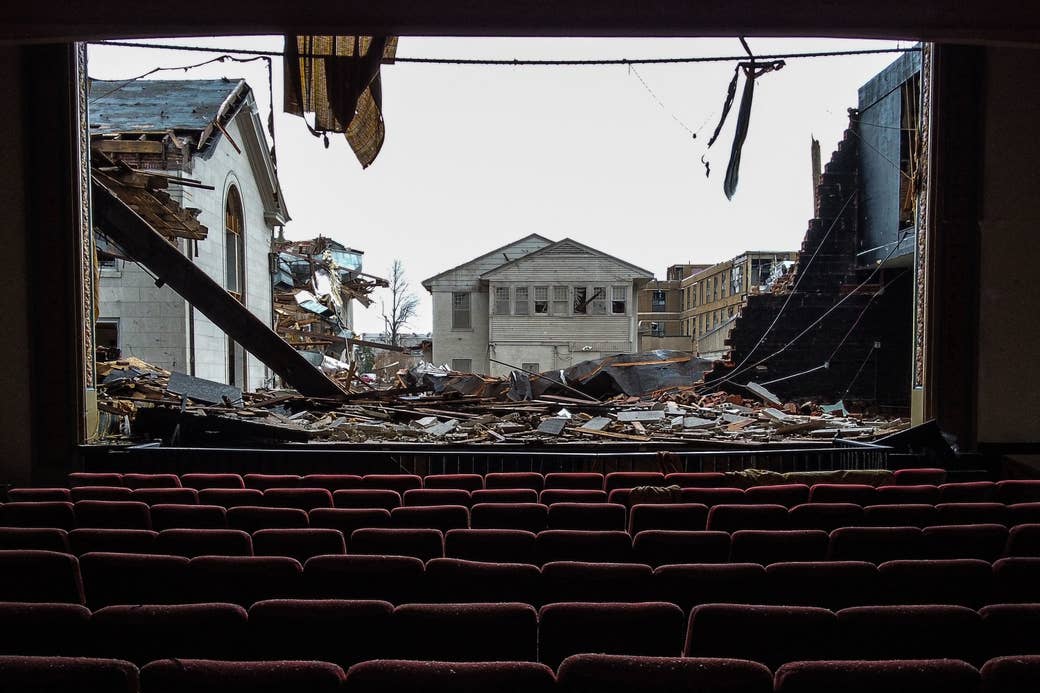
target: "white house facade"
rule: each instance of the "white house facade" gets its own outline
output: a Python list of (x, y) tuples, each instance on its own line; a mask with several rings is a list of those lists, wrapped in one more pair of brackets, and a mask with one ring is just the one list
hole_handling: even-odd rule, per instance
[(640, 286), (654, 277), (651, 272), (568, 238), (554, 243), (534, 234), (422, 282), (433, 296), (433, 362), (448, 365), (457, 370), (504, 376), (516, 367), (535, 372), (565, 368), (582, 361), (612, 354), (635, 352), (638, 347), (636, 293)]
[[(206, 187), (170, 185), (169, 195), (183, 207), (200, 210), (197, 218), (209, 231), (203, 240), (176, 239), (177, 247), (267, 324), (273, 326), (271, 252), (276, 230), (289, 220), (271, 154), (251, 89), (244, 80), (139, 81), (110, 90), (119, 83), (92, 81), (91, 92), (101, 92), (97, 102), (91, 102), (91, 120), (96, 146), (136, 168), (192, 179)], [(158, 285), (150, 274), (130, 260), (101, 259), (98, 334), (123, 356), (134, 356), (158, 366), (249, 389), (264, 385), (272, 375), (262, 362), (247, 353), (170, 288)], [(134, 153), (134, 141), (161, 144), (147, 149), (148, 154)]]

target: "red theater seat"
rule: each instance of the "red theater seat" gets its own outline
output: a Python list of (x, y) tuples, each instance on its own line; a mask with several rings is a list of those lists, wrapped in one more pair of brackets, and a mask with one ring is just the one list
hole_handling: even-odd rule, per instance
[(696, 531), (706, 529), (708, 510), (707, 505), (694, 503), (667, 504), (638, 504), (631, 507), (629, 511), (629, 522), (628, 531), (633, 537), (645, 530), (675, 530)]
[(736, 479), (732, 479), (727, 474), (719, 472), (678, 472), (667, 474), (665, 478), (666, 485), (676, 485), (682, 488), (717, 488), (738, 487), (739, 485)]
[(1024, 524), (1040, 524), (1040, 502), (1035, 503), (1020, 503), (1009, 505), (1008, 510), (1009, 514), (1008, 525), (1012, 526)]
[(539, 563), (546, 563), (556, 561), (577, 561), (619, 563), (628, 562), (632, 554), (631, 540), (627, 532), (619, 531), (546, 530), (538, 534), (536, 544)]
[(542, 664), (526, 662), (441, 662), (402, 660), (375, 660), (355, 664), (347, 673), (346, 690), (355, 693), (388, 693), (392, 691), (425, 691), (441, 693), (469, 693), (493, 691), (497, 693), (552, 693), (555, 689), (555, 679), (552, 670)]
[(939, 502), (940, 495), (938, 487), (934, 485), (893, 485), (877, 487), (874, 501), (870, 504), (920, 504), (933, 505)]
[(219, 488), (199, 490), (199, 500), (200, 504), (220, 506), (226, 508), (245, 506), (263, 506), (263, 493), (259, 489)]
[(362, 487), (366, 489), (387, 490), (393, 490), (403, 495), (407, 490), (422, 488), (422, 478), (416, 475), (400, 474), (370, 474), (364, 476), (362, 480)]
[(422, 482), (425, 489), (454, 489), (468, 491), (473, 491), (484, 488), (484, 480), (482, 476), (478, 474), (443, 474), (439, 475), (427, 475)]
[(537, 566), (525, 563), (480, 562), (449, 558), (431, 559), (426, 566), (426, 577), (427, 591), (424, 599), (433, 602), (454, 603), (479, 602), (519, 602), (538, 605), (542, 600), (541, 589), (542, 575)]
[(490, 489), (479, 489), (471, 492), (471, 501), (474, 506), (483, 503), (495, 504), (508, 503), (538, 503), (538, 491), (531, 489), (524, 488), (508, 489), (488, 488)]
[(680, 495), (682, 503), (698, 503), (711, 507), (724, 504), (737, 505), (746, 503), (746, 494), (743, 489), (735, 488), (703, 488), (693, 487), (691, 488), (683, 488)]
[(255, 473), (243, 475), (246, 488), (259, 490), (263, 491), (272, 488), (292, 488), (298, 486), (303, 477), (296, 475), (274, 474), (262, 474)]
[(946, 471), (940, 468), (909, 468), (894, 471), (893, 476), (896, 485), (910, 486), (921, 485), (930, 485), (937, 486), (946, 482)]
[(12, 488), (7, 491), (7, 500), (15, 502), (43, 502), (50, 501), (67, 502), (71, 500), (71, 494), (69, 489), (65, 488)]
[(259, 600), (281, 598), (294, 598), (301, 595), (303, 567), (294, 559), (286, 557), (242, 557), (202, 556), (190, 559), (188, 573), (190, 586), (196, 602), (225, 602), (247, 607)]
[(140, 670), (141, 690), (148, 693), (183, 693), (188, 690), (197, 693), (255, 693), (259, 691), (305, 691), (309, 693), (340, 693), (345, 676), (341, 668), (331, 663), (312, 661), (254, 661), (242, 662), (182, 659), (178, 660), (167, 659), (151, 662)]
[(227, 514), (224, 507), (217, 505), (194, 505), (160, 504), (150, 506), (150, 512), (153, 530), (160, 531), (171, 529), (223, 529), (227, 527)]
[(40, 692), (80, 691), (94, 693), (138, 693), (138, 669), (131, 663), (126, 661), (95, 658), (81, 658), (46, 656), (0, 656), (0, 680), (8, 691)]
[(1009, 533), (1006, 548), (1006, 555), (1012, 557), (1040, 557), (1040, 524), (1022, 524), (1012, 527)]
[(609, 493), (616, 489), (629, 489), (642, 486), (665, 486), (665, 474), (658, 472), (612, 472), (605, 476), (603, 489)]
[(388, 527), (390, 523), (390, 511), (379, 508), (321, 508), (313, 510), (309, 513), (309, 525), (314, 528), (325, 528), (339, 530), (345, 539), (349, 539), (352, 532), (357, 529), (368, 528)]
[(1040, 480), (1004, 480), (996, 483), (993, 497), (995, 501), (1006, 505), (1030, 502), (1040, 502)]
[(811, 529), (829, 531), (842, 527), (850, 527), (864, 524), (864, 510), (861, 506), (850, 503), (807, 503), (790, 509), (788, 517), (790, 529)]
[(129, 488), (118, 486), (82, 486), (78, 487), (74, 487), (69, 491), (73, 502), (88, 500), (95, 501), (101, 500), (108, 501), (117, 501), (119, 500), (128, 501), (132, 499), (133, 491)]
[(787, 662), (830, 658), (834, 651), (837, 629), (837, 619), (831, 611), (815, 607), (723, 604), (706, 604), (694, 608), (690, 613), (683, 655), (687, 657), (725, 657), (752, 660), (774, 669)]
[(66, 530), (72, 530), (75, 526), (74, 504), (68, 502), (50, 501), (41, 501), (37, 502), (12, 502), (3, 504), (0, 513), (4, 525), (10, 527), (43, 528), (54, 528)]
[(730, 560), (737, 562), (756, 563), (767, 565), (774, 563), (798, 561), (826, 561), (829, 541), (829, 535), (821, 530), (738, 530), (731, 535), (731, 549)]
[(948, 560), (906, 560), (885, 562), (878, 567), (883, 593), (891, 604), (939, 604), (958, 605), (976, 609), (988, 602), (992, 589), (992, 571), (989, 563), (975, 559), (952, 559)]
[(467, 530), (449, 530), (445, 537), (445, 557), (474, 561), (537, 564), (536, 533), (520, 530), (471, 529)]
[(569, 489), (592, 490), (600, 490), (605, 492), (603, 475), (598, 473), (578, 473), (558, 472), (556, 473), (550, 473), (545, 476), (544, 489)]
[(488, 661), (533, 661), (537, 659), (538, 631), (538, 614), (531, 605), (512, 602), (494, 604), (409, 604), (396, 607), (392, 616), (393, 627), (392, 654), (397, 659), (469, 662)]
[(292, 508), (307, 511), (318, 508), (333, 508), (333, 500), (332, 493), (322, 488), (270, 488), (263, 491), (264, 505), (275, 508)]
[(471, 503), (470, 492), (465, 490), (442, 488), (424, 488), (422, 489), (411, 489), (404, 492), (402, 504), (406, 507), (425, 506), (448, 505), (454, 505), (469, 507)]
[(995, 657), (1013, 655), (1027, 655), (1040, 654), (1040, 604), (995, 604), (983, 607), (979, 610), (982, 626), (982, 640), (984, 644), (986, 657)]
[(999, 524), (1006, 525), (1009, 517), (1008, 506), (999, 503), (987, 502), (977, 503), (944, 503), (936, 505), (937, 517), (936, 524), (941, 525)]
[(1040, 558), (1003, 558), (993, 563), (994, 591), (993, 603), (1028, 603), (1035, 602), (1040, 603)]
[(550, 529), (599, 530), (615, 530), (624, 531), (626, 527), (626, 509), (624, 505), (613, 503), (576, 503), (560, 502), (548, 506), (548, 524)]
[(814, 503), (850, 503), (862, 506), (874, 504), (876, 496), (876, 488), (865, 484), (834, 484), (818, 483), (811, 486), (809, 502)]
[(350, 554), (397, 556), (411, 556), (423, 561), (444, 557), (444, 543), (442, 531), (436, 529), (420, 528), (370, 528), (355, 530), (348, 540)]
[(889, 560), (912, 559), (920, 558), (923, 554), (922, 545), (922, 530), (915, 527), (842, 527), (831, 532), (830, 539), (829, 556), (831, 560), (865, 561), (879, 564)]
[(608, 495), (605, 491), (589, 489), (574, 489), (564, 488), (556, 489), (548, 488), (539, 493), (539, 502), (547, 506), (553, 504), (561, 502), (580, 503), (604, 503), (608, 501)]
[(88, 607), (95, 609), (118, 604), (166, 604), (183, 603), (190, 595), (187, 588), (188, 570), (188, 559), (179, 556), (109, 553), (89, 553), (79, 557)]
[(910, 504), (882, 504), (869, 506), (863, 509), (862, 524), (875, 527), (898, 526), (928, 527), (935, 524), (937, 520), (937, 514), (933, 505), (908, 503)]
[(529, 489), (539, 493), (544, 487), (544, 478), (541, 474), (534, 472), (501, 472), (497, 473), (490, 473), (485, 476), (485, 489)]
[(401, 494), (396, 491), (387, 489), (362, 489), (352, 490), (348, 489), (334, 492), (333, 496), (335, 508), (385, 509), (389, 511), (402, 505)]
[(768, 597), (763, 601), (779, 605), (810, 606), (833, 609), (877, 603), (886, 599), (881, 590), (878, 569), (871, 563), (859, 561), (826, 561), (822, 562), (803, 562), (775, 563), (765, 567), (765, 579)]
[(542, 567), (542, 587), (544, 603), (575, 601), (590, 602), (637, 602), (649, 600), (652, 595), (651, 582), (653, 573), (649, 565), (630, 563), (591, 563), (563, 561), (547, 563)]
[(877, 660), (894, 659), (957, 659), (977, 663), (981, 653), (981, 620), (977, 612), (961, 606), (917, 605), (913, 606), (868, 606), (847, 608), (837, 612), (839, 646), (846, 657)]
[(766, 571), (760, 564), (731, 563), (727, 564), (700, 564), (666, 565), (654, 569), (653, 586), (655, 598), (676, 604), (686, 611), (697, 605), (711, 603), (761, 603), (765, 595)]
[(311, 474), (303, 477), (301, 485), (307, 488), (323, 488), (332, 493), (339, 490), (350, 489), (359, 489), (363, 487), (363, 481), (361, 475), (339, 474)]
[(944, 503), (987, 502), (991, 500), (995, 487), (994, 482), (987, 481), (945, 483), (939, 485), (940, 501)]
[(180, 488), (182, 485), (180, 479), (174, 474), (158, 474), (128, 473), (122, 475), (122, 485), (132, 489), (159, 488)]
[(674, 604), (659, 602), (620, 604), (566, 602), (544, 605), (539, 612), (539, 660), (551, 667), (557, 667), (566, 658), (575, 654), (590, 653), (655, 656), (679, 656), (681, 652), (684, 618), (682, 611)]
[(677, 691), (725, 691), (729, 693), (772, 693), (772, 675), (768, 668), (758, 663), (732, 659), (628, 656), (620, 655), (580, 654), (567, 657), (559, 667), (558, 689), (565, 693), (630, 693), (637, 690), (646, 693), (673, 693)]
[(442, 505), (438, 506), (408, 507), (395, 508), (391, 512), (391, 527), (409, 529), (435, 529), (444, 532), (453, 529), (462, 529), (469, 528), (470, 516), (467, 507), (459, 505)]
[(1012, 656), (995, 658), (987, 662), (981, 669), (981, 674), (983, 685), (982, 690), (986, 693), (1027, 693), (1033, 691), (1040, 690), (1040, 656), (1036, 655), (1029, 656)]
[(783, 665), (775, 674), (775, 693), (877, 693), (883, 691), (914, 693), (978, 693), (980, 678), (978, 671), (968, 663), (948, 660), (899, 661), (854, 661), (798, 662)]
[(788, 509), (781, 505), (730, 505), (724, 504), (712, 507), (709, 511), (707, 523), (707, 530), (732, 532), (743, 529), (781, 530), (788, 528)]
[(782, 484), (774, 485), (757, 486), (746, 489), (744, 502), (751, 504), (775, 504), (790, 508), (809, 502), (809, 486), (802, 484)]
[(277, 508), (250, 506), (231, 507), (227, 512), (228, 528), (237, 529), (250, 533), (263, 529), (286, 528), (308, 528), (308, 516), (305, 510), (293, 508)]
[(169, 529), (160, 532), (155, 545), (155, 553), (191, 558), (208, 555), (223, 556), (253, 556), (252, 540), (249, 534), (241, 530), (225, 529)]
[(346, 555), (346, 547), (344, 538), (340, 531), (333, 529), (302, 528), (304, 529), (268, 529), (255, 531), (252, 537), (254, 556), (287, 556), (295, 559), (301, 563), (312, 557), (322, 555)]
[(635, 535), (632, 543), (633, 553), (636, 560), (652, 566), (689, 563), (724, 563), (728, 561), (730, 550), (730, 537), (728, 533), (717, 531), (645, 530)]
[(244, 481), (241, 476), (237, 474), (221, 473), (190, 473), (181, 475), (181, 480), (182, 486), (195, 489), (200, 491), (206, 489), (245, 489)]
[(77, 528), (145, 529), (151, 529), (149, 507), (144, 503), (133, 501), (79, 501), (74, 504), (74, 510)]
[(344, 556), (320, 556), (309, 559), (304, 566), (304, 592), (309, 597), (323, 599), (372, 599), (383, 600), (396, 604), (416, 601), (423, 598), (424, 565), (422, 560), (413, 557), (380, 555), (374, 556), (348, 555)]
[(79, 604), (50, 603), (0, 602), (0, 655), (88, 656), (96, 654), (89, 629), (91, 613), (87, 608)]
[(203, 657), (215, 659), (237, 659), (250, 651), (246, 648), (248, 634), (246, 612), (242, 607), (224, 603), (172, 605), (126, 605), (105, 607), (92, 614), (91, 627), (95, 651), (103, 656), (127, 660), (141, 666), (158, 659)]
[(84, 604), (84, 597), (79, 565), (75, 556), (50, 551), (28, 550), (0, 550), (0, 601), (15, 602), (43, 602)]
[(549, 510), (547, 506), (537, 503), (477, 503), (471, 510), (471, 528), (476, 529), (515, 529), (536, 533), (548, 527)]
[(52, 551), (62, 553), (70, 553), (68, 534), (64, 529), (49, 528), (6, 527), (0, 529), (0, 550), (37, 550)]
[(940, 559), (971, 558), (991, 562), (1003, 556), (1008, 538), (1008, 529), (1001, 524), (973, 524), (971, 525), (951, 525), (927, 527), (922, 530), (924, 557)]
[(158, 533), (150, 530), (126, 529), (77, 529), (70, 532), (68, 536), (72, 553), (79, 555), (90, 552), (136, 553), (141, 554), (154, 553), (156, 540)]
[(148, 487), (134, 490), (129, 499), (150, 505), (161, 504), (172, 504), (193, 505), (198, 504), (198, 493), (195, 489), (187, 488), (155, 488)]
[(374, 600), (294, 599), (290, 600), (267, 600), (255, 602), (249, 610), (248, 619), (252, 648), (249, 655), (253, 658), (276, 660), (319, 660), (346, 667), (358, 662), (385, 656), (389, 650), (393, 605), (388, 602)]

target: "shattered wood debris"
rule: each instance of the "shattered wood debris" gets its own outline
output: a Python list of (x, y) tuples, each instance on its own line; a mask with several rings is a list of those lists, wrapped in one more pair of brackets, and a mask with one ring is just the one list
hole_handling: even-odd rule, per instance
[[(108, 440), (238, 444), (265, 442), (326, 442), (464, 445), (470, 444), (555, 445), (619, 442), (689, 445), (703, 444), (751, 446), (770, 443), (819, 445), (829, 439), (872, 441), (908, 428), (908, 420), (881, 417), (858, 411), (855, 403), (774, 402), (722, 392), (700, 395), (689, 384), (690, 355), (660, 351), (588, 361), (568, 369), (531, 376), (516, 372), (503, 379), (456, 372), (426, 364), (397, 374), (397, 383), (388, 389), (356, 388), (339, 399), (308, 398), (290, 389), (240, 393), (228, 392), (225, 385), (166, 371), (133, 358), (98, 364), (100, 410), (116, 416)], [(529, 399), (511, 399), (520, 376), (534, 390)], [(584, 400), (559, 384), (565, 384), (591, 396)]]

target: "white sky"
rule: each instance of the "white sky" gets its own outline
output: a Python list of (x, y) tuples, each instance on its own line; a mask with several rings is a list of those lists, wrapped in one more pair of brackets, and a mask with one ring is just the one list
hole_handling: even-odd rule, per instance
[[(285, 228), (289, 239), (325, 235), (365, 252), (365, 271), (385, 277), (393, 259), (400, 258), (422, 307), (408, 331), (430, 331), (430, 296), (420, 285), (421, 280), (535, 231), (556, 241), (568, 236), (663, 276), (668, 264), (720, 262), (749, 249), (797, 250), (812, 212), (809, 136), (818, 137), (825, 165), (848, 122), (847, 109), (857, 104), (857, 88), (895, 59), (897, 54), (787, 61), (785, 69), (758, 80), (737, 193), (731, 203), (721, 192), (741, 88), (722, 134), (709, 154), (713, 175), (706, 179), (700, 159), (718, 119), (733, 67), (731, 63), (648, 65), (635, 68), (657, 96), (664, 109), (627, 67), (510, 67), (400, 64), (382, 67), (385, 144), (373, 166), (363, 171), (342, 136), (332, 136), (329, 150), (308, 132), (301, 119), (281, 113), (281, 61), (274, 58), (274, 97), (279, 175), (292, 221)], [(397, 55), (410, 57), (553, 58), (618, 58), (741, 55), (738, 39), (495, 39), (403, 37)], [(209, 53), (100, 46), (89, 47), (89, 74), (98, 79), (126, 79), (159, 66), (183, 66), (216, 57)], [(246, 78), (253, 89), (266, 124), (268, 98), (267, 71), (262, 61), (219, 63), (187, 71), (163, 71), (153, 79)], [(748, 42), (757, 54), (896, 47), (894, 42), (805, 39), (753, 39)], [(170, 39), (167, 43), (281, 50), (282, 37), (221, 37), (208, 39)], [(382, 331), (378, 299), (371, 309), (355, 309), (357, 332)], [(676, 118), (698, 134), (694, 140)]]

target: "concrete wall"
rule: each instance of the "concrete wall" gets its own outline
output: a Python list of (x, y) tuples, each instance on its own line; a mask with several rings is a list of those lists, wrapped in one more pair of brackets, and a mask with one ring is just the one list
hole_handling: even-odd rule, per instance
[(118, 346), (122, 357), (135, 357), (165, 369), (187, 372), (189, 368), (185, 324), (186, 302), (168, 286), (156, 287), (151, 275), (135, 263), (119, 260), (115, 270), (102, 268), (99, 286), (99, 321), (115, 320), (118, 324)]
[[(0, 206), (4, 211), (4, 221), (1, 232), (4, 251), (4, 267), (0, 275), (0, 293), (3, 309), (4, 338), (0, 342), (0, 393), (0, 482), (25, 483), (30, 480), (32, 459), (31, 451), (29, 313), (31, 307), (28, 280), (28, 258), (24, 180), (25, 168), (23, 97), (21, 47), (0, 45), (0, 84), (4, 85), (4, 98), (0, 100), (0, 130), (11, 135), (0, 139), (0, 159), (5, 163), (0, 173)], [(34, 306), (31, 311), (38, 317), (49, 308), (58, 310), (59, 320), (61, 307)]]
[(1040, 64), (1040, 52), (1026, 49), (994, 48), (987, 50), (984, 121), (983, 196), (979, 298), (978, 363), (978, 438), (981, 443), (1040, 442), (1040, 328), (1036, 319), (1040, 311), (1040, 241), (1036, 238), (1040, 223), (1040, 176), (1036, 162), (1040, 161), (1040, 142), (1034, 133), (1040, 117), (1040, 95), (1034, 87)]

